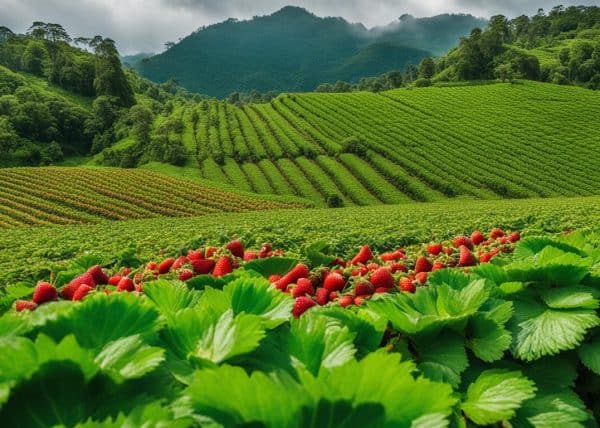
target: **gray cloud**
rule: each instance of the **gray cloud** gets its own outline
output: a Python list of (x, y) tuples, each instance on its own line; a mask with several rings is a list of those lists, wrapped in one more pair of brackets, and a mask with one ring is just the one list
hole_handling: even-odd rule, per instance
[(428, 0), (216, 0), (0, 0), (0, 24), (23, 33), (34, 20), (62, 23), (73, 36), (89, 36), (99, 34), (115, 39), (120, 50), (125, 53), (161, 51), (165, 41), (175, 41), (201, 26), (221, 21), (229, 17), (244, 19), (271, 13), (288, 4), (302, 6), (320, 16), (341, 16), (352, 22), (361, 22), (368, 26), (387, 24), (406, 12), (420, 17), (449, 12), (463, 12), (486, 17), (500, 13), (511, 17), (523, 14), (534, 14), (538, 8), (550, 9), (556, 4), (570, 5), (575, 4), (597, 4), (597, 0), (534, 0), (452, 0), (446, 1)]

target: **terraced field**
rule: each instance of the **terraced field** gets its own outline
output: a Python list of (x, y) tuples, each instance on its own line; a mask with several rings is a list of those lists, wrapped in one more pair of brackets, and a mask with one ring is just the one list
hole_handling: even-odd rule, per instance
[(226, 212), (238, 212), (303, 206), (298, 203), (256, 198), (222, 190), (142, 170), (126, 170), (110, 168), (10, 168), (0, 170), (0, 228), (28, 225), (70, 224), (95, 223), (102, 220), (117, 220), (150, 218), (159, 216), (178, 217), (187, 217)]
[[(222, 102), (212, 101), (183, 105), (174, 110), (185, 124), (181, 137), (190, 153), (190, 164), (199, 167), (203, 178), (233, 185), (243, 190), (266, 194), (293, 195), (309, 198), (322, 207), (331, 195), (338, 195), (345, 205), (393, 204), (414, 201), (435, 201), (450, 198), (483, 199), (597, 195), (600, 178), (600, 128), (595, 124), (600, 113), (600, 93), (582, 89), (532, 82), (452, 87), (436, 87), (375, 93), (323, 94), (283, 94), (269, 104), (236, 106)], [(361, 147), (347, 148), (343, 143), (351, 137), (362, 141)]]

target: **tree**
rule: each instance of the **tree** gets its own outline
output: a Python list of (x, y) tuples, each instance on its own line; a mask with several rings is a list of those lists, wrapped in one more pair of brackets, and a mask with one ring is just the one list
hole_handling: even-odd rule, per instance
[(45, 39), (48, 33), (47, 24), (43, 22), (39, 21), (35, 21), (30, 27), (27, 31), (27, 35), (29, 35), (35, 38), (41, 39)]
[(390, 72), (389, 72), (385, 75), (390, 84), (390, 87), (393, 89), (401, 87), (403, 83), (403, 79), (402, 74), (400, 71), (392, 71)]
[(13, 31), (8, 28), (4, 26), (0, 26), (0, 41), (3, 41), (8, 39), (14, 36), (14, 35)]
[(150, 140), (150, 133), (152, 126), (154, 116), (151, 110), (145, 106), (139, 104), (132, 107), (129, 112), (129, 117), (132, 123), (131, 132), (137, 143), (142, 145), (147, 144)]
[(133, 91), (123, 71), (117, 49), (113, 40), (107, 38), (99, 41), (96, 36), (92, 42), (95, 46), (96, 64), (96, 70), (94, 82), (94, 88), (98, 96), (104, 95), (109, 96), (116, 97), (119, 101), (121, 105), (127, 107), (135, 104), (135, 100)]
[(38, 75), (42, 75), (43, 71), (44, 62), (44, 58), (46, 54), (46, 50), (42, 42), (32, 40), (28, 43), (26, 48), (23, 54), (22, 63), (23, 68), (27, 71), (33, 74)]
[(419, 66), (419, 76), (420, 78), (431, 79), (435, 74), (435, 63), (433, 59), (434, 58), (428, 57), (422, 60)]

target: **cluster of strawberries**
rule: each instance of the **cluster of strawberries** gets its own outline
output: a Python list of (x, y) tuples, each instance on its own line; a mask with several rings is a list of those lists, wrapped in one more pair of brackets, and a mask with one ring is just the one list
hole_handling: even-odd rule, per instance
[(487, 238), (481, 231), (475, 231), (469, 236), (457, 236), (452, 241), (443, 243), (432, 243), (407, 249), (401, 248), (375, 257), (368, 245), (363, 246), (355, 257), (347, 262), (338, 258), (328, 267), (317, 269), (311, 273), (306, 265), (300, 263), (284, 276), (272, 275), (269, 280), (275, 288), (292, 295), (295, 299), (293, 314), (296, 318), (313, 306), (336, 302), (341, 306), (360, 305), (374, 294), (397, 292), (414, 293), (419, 286), (423, 286), (427, 283), (429, 272), (447, 268), (467, 268), (482, 263), (487, 263), (501, 253), (513, 252), (514, 244), (521, 239), (519, 231), (508, 235), (500, 228), (494, 228)]

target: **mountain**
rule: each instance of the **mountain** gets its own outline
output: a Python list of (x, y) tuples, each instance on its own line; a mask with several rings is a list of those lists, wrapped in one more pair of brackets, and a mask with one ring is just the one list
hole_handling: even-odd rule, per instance
[(485, 21), (466, 15), (445, 15), (423, 19), (404, 16), (395, 23), (369, 30), (361, 24), (352, 24), (341, 18), (330, 17), (320, 18), (302, 8), (287, 6), (272, 15), (257, 17), (247, 21), (229, 20), (200, 29), (182, 40), (164, 53), (148, 58), (134, 65), (141, 75), (156, 82), (161, 82), (174, 78), (188, 90), (223, 98), (232, 92), (269, 91), (309, 91), (324, 82), (334, 82), (341, 79), (354, 81), (393, 70), (403, 70), (408, 63), (417, 64), (425, 57), (445, 51), (476, 26), (485, 25)]
[(140, 53), (128, 55), (121, 56), (121, 61), (123, 65), (132, 67), (134, 66), (141, 61), (154, 55), (156, 54), (152, 53), (148, 53), (140, 52)]

